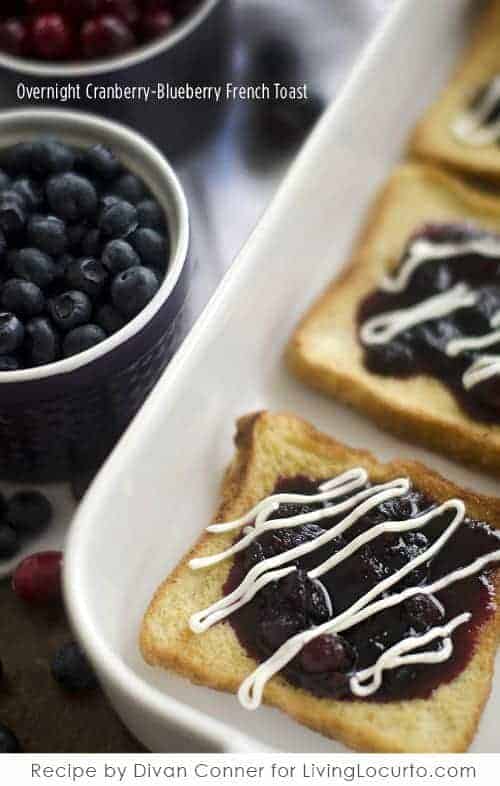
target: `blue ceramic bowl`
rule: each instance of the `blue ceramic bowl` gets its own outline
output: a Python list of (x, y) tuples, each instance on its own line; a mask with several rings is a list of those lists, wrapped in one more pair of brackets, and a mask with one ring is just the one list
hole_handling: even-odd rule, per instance
[(50, 110), (0, 112), (0, 148), (45, 133), (53, 133), (73, 146), (86, 146), (99, 142), (111, 146), (127, 167), (143, 178), (166, 212), (171, 243), (167, 273), (158, 292), (145, 309), (119, 331), (98, 345), (75, 356), (40, 367), (11, 372), (0, 372), (0, 478), (41, 482), (72, 479), (77, 474), (92, 472), (102, 462), (150, 392), (173, 352), (181, 310), (186, 296), (188, 276), (189, 221), (186, 200), (176, 175), (161, 153), (141, 136), (125, 127), (90, 114)]

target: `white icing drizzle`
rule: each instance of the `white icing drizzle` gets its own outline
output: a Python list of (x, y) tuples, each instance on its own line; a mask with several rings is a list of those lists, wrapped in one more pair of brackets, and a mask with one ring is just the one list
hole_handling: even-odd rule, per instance
[[(385, 484), (376, 485), (361, 491), (341, 503), (298, 516), (258, 523), (257, 519), (251, 534), (253, 540), (266, 530), (299, 526), (305, 523), (318, 522), (322, 519), (350, 511), (339, 523), (316, 538), (275, 556), (261, 561), (254, 565), (237, 588), (221, 598), (209, 607), (193, 615), (188, 623), (194, 632), (201, 633), (246, 604), (265, 586), (272, 581), (279, 580), (294, 571), (295, 567), (280, 568), (285, 564), (326, 545), (349, 528), (364, 515), (379, 504), (408, 492), (410, 485), (408, 479), (400, 478)], [(231, 555), (230, 549), (208, 558), (190, 561), (190, 567), (196, 570), (215, 564)], [(303, 495), (303, 501), (316, 502), (321, 495)], [(319, 574), (315, 574), (312, 578), (318, 578)], [(261, 510), (266, 510), (265, 505)], [(248, 540), (247, 545), (252, 541)]]
[(472, 349), (480, 349), (500, 343), (500, 328), (490, 333), (485, 334), (482, 336), (476, 336), (453, 339), (446, 345), (446, 354), (453, 357), (458, 355), (465, 351)]
[(500, 137), (500, 119), (488, 124), (486, 122), (488, 116), (500, 100), (500, 77), (496, 76), (487, 86), (483, 96), (476, 106), (469, 108), (458, 115), (451, 125), (451, 130), (457, 139), (470, 145), (478, 147), (495, 143)]
[[(457, 284), (445, 293), (434, 295), (413, 306), (382, 313), (370, 318), (360, 327), (360, 338), (366, 346), (384, 345), (388, 343), (399, 334), (412, 327), (453, 313), (461, 308), (473, 306), (477, 301), (477, 294), (463, 282)], [(397, 293), (403, 291), (409, 284), (412, 276), (420, 265), (431, 260), (457, 257), (470, 253), (474, 253), (493, 258), (500, 258), (500, 239), (484, 237), (453, 243), (436, 243), (423, 239), (417, 239), (409, 247), (406, 257), (397, 273), (392, 276), (385, 276), (381, 283), (381, 288), (388, 292)], [(490, 347), (500, 343), (500, 310), (489, 320), (493, 331), (481, 336), (467, 336), (450, 340), (444, 349), (446, 356), (455, 357), (465, 351)], [(462, 383), (465, 389), (470, 390), (477, 384), (500, 374), (500, 355), (485, 354), (478, 357), (462, 375)]]
[(477, 358), (464, 373), (462, 378), (462, 382), (466, 390), (470, 390), (476, 385), (500, 374), (500, 355), (492, 355), (486, 354)]
[(381, 289), (388, 292), (397, 293), (404, 291), (415, 271), (423, 264), (431, 260), (451, 259), (469, 254), (476, 254), (485, 257), (500, 258), (500, 239), (486, 236), (459, 241), (452, 243), (436, 243), (424, 238), (419, 238), (413, 241), (408, 249), (404, 260), (401, 266), (395, 274), (384, 276), (380, 285)]
[(410, 307), (383, 313), (368, 319), (362, 326), (360, 333), (362, 341), (368, 346), (385, 344), (391, 341), (394, 337), (408, 329), (422, 323), (449, 315), (457, 310), (474, 305), (478, 299), (476, 295), (465, 283), (459, 283), (447, 292), (431, 296), (427, 300)]
[[(367, 606), (354, 615), (349, 609), (338, 617), (312, 629), (297, 634), (289, 639), (269, 658), (261, 664), (257, 668), (241, 685), (238, 694), (239, 700), (246, 709), (253, 710), (260, 705), (264, 688), (268, 681), (283, 668), (311, 641), (321, 635), (340, 632), (356, 625), (378, 612), (399, 604), (413, 595), (435, 593), (456, 582), (481, 571), (490, 564), (500, 561), (500, 549), (476, 560), (465, 568), (454, 571), (429, 585), (409, 588), (397, 594), (391, 595)], [(413, 663), (428, 663), (427, 653), (415, 653)], [(395, 668), (397, 664), (391, 659), (399, 657), (393, 654), (389, 663), (386, 659), (384, 668)], [(357, 675), (352, 675), (350, 683), (351, 691), (356, 695), (356, 683), (352, 681)], [(443, 630), (449, 630), (449, 624)], [(449, 637), (449, 632), (444, 634)], [(411, 637), (417, 639), (421, 637)]]
[[(447, 625), (433, 628), (423, 635), (409, 637), (398, 642), (382, 654), (374, 666), (367, 668), (356, 673), (350, 680), (350, 687), (352, 692), (359, 697), (365, 697), (372, 694), (381, 687), (384, 670), (390, 670), (400, 666), (427, 663), (437, 663), (446, 661), (453, 654), (453, 644), (450, 636), (457, 627), (470, 620), (471, 616), (469, 613), (464, 613), (452, 619)], [(443, 645), (440, 649), (411, 655), (405, 655), (428, 644), (438, 638), (443, 639)], [(367, 680), (371, 680), (364, 685)]]
[[(465, 516), (465, 506), (461, 499), (451, 499), (417, 516), (400, 521), (386, 521), (371, 527), (309, 572), (308, 576), (324, 594), (330, 619), (323, 624), (299, 633), (289, 639), (242, 683), (238, 695), (243, 706), (251, 711), (259, 706), (266, 683), (292, 660), (310, 641), (324, 634), (339, 633), (355, 626), (383, 610), (398, 605), (417, 593), (432, 595), (457, 581), (479, 572), (492, 563), (500, 560), (500, 549), (477, 559), (463, 568), (457, 569), (428, 585), (410, 587), (392, 595), (386, 593), (403, 578), (437, 554), (461, 524)], [(200, 634), (252, 600), (261, 589), (272, 581), (278, 581), (296, 570), (294, 565), (285, 565), (324, 546), (351, 527), (364, 515), (385, 501), (406, 494), (410, 488), (409, 478), (400, 478), (368, 488), (362, 488), (369, 478), (364, 468), (354, 468), (321, 485), (317, 494), (274, 494), (261, 501), (245, 515), (234, 521), (212, 525), (207, 530), (213, 533), (228, 532), (243, 528), (244, 536), (236, 545), (245, 542), (244, 549), (265, 530), (300, 526), (344, 514), (338, 523), (318, 537), (254, 565), (236, 589), (190, 619), (190, 628)], [(379, 535), (420, 529), (447, 512), (455, 514), (441, 534), (430, 546), (393, 574), (383, 579), (343, 612), (335, 617), (328, 592), (319, 577), (333, 569)], [(471, 618), (470, 613), (465, 612), (443, 625), (432, 628), (423, 635), (404, 638), (383, 653), (374, 665), (350, 676), (350, 689), (355, 696), (364, 697), (376, 691), (382, 683), (384, 672), (406, 664), (438, 663), (447, 660), (453, 652), (452, 632)], [(308, 513), (287, 518), (267, 519), (281, 504), (308, 503), (329, 503), (347, 494), (348, 498)], [(214, 565), (242, 549), (237, 548), (191, 561), (190, 566), (196, 570)], [(442, 639), (442, 646), (436, 650), (422, 649), (436, 639)], [(444, 611), (441, 603), (434, 597), (434, 602)]]

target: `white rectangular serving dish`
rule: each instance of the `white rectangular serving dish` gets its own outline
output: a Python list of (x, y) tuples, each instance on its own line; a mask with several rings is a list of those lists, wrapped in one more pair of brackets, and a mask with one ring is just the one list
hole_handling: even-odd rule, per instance
[[(66, 595), (72, 623), (95, 664), (105, 689), (127, 726), (152, 751), (263, 751), (328, 752), (345, 750), (340, 745), (306, 729), (275, 710), (263, 708), (252, 714), (242, 709), (234, 696), (215, 693), (143, 664), (137, 647), (139, 621), (156, 587), (209, 522), (215, 508), (221, 475), (231, 455), (235, 418), (258, 408), (292, 410), (346, 443), (371, 449), (382, 459), (403, 455), (421, 459), (453, 480), (493, 494), (499, 488), (495, 482), (385, 434), (358, 415), (306, 388), (288, 375), (283, 364), (283, 348), (301, 313), (343, 264), (358, 231), (367, 205), (402, 153), (410, 129), (446, 79), (466, 39), (477, 3), (470, 0), (442, 0), (438, 3), (400, 0), (366, 51), (347, 86), (309, 140), (272, 205), (148, 401), (105, 466), (79, 510), (68, 543), (65, 574)], [(498, 677), (472, 750), (476, 752), (500, 752), (496, 714), (500, 707), (500, 681)]]

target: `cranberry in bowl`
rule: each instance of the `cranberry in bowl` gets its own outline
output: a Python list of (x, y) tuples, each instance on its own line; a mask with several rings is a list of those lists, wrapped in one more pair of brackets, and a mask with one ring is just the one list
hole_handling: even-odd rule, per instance
[(3, 0), (0, 16), (0, 64), (18, 72), (39, 77), (78, 77), (106, 73), (138, 64), (172, 47), (196, 29), (210, 13), (219, 0)]
[(187, 289), (189, 230), (188, 211), (183, 191), (172, 169), (158, 150), (141, 136), (116, 123), (83, 113), (54, 110), (0, 112), (0, 249), (2, 272), (0, 283), (0, 478), (36, 481), (68, 480), (98, 468), (143, 402), (170, 358), (176, 339), (176, 329)]

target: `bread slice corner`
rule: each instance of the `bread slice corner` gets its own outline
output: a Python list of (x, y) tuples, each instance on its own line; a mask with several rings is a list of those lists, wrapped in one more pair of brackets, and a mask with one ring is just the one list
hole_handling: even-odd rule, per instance
[(418, 157), (443, 166), (492, 181), (500, 181), (500, 146), (494, 143), (479, 147), (468, 145), (454, 136), (451, 126), (458, 115), (462, 112), (478, 90), (493, 77), (500, 74), (500, 50), (498, 46), (500, 35), (500, 0), (490, 0), (485, 11), (481, 13), (470, 43), (460, 61), (451, 80), (441, 92), (436, 100), (417, 125), (411, 137), (409, 147), (411, 153)]
[(424, 223), (435, 221), (471, 221), (494, 231), (500, 231), (500, 199), (472, 188), (453, 176), (431, 166), (407, 162), (396, 169), (372, 207), (364, 229), (347, 266), (309, 310), (296, 329), (286, 350), (287, 363), (292, 372), (309, 385), (330, 394), (374, 419), (380, 427), (470, 465), (478, 466), (494, 474), (500, 474), (500, 425), (482, 423), (468, 416), (445, 386), (437, 379), (424, 375), (403, 379), (370, 373), (364, 366), (363, 349), (358, 339), (357, 311), (362, 300), (377, 287), (383, 275), (395, 266), (411, 234)]
[[(481, 629), (475, 652), (465, 670), (451, 682), (436, 689), (430, 698), (386, 703), (321, 699), (291, 685), (279, 674), (268, 683), (264, 696), (265, 703), (278, 708), (306, 726), (358, 750), (386, 752), (458, 752), (466, 750), (472, 739), (490, 690), (497, 642), (500, 631), (500, 612)], [(500, 501), (464, 491), (416, 462), (379, 463), (370, 453), (346, 447), (317, 431), (309, 424), (290, 414), (261, 412), (241, 419), (238, 424), (235, 457), (224, 478), (216, 520), (230, 520), (240, 515), (270, 493), (280, 477), (303, 475), (316, 479), (328, 477), (355, 466), (364, 466), (374, 481), (384, 481), (403, 474), (409, 476), (417, 487), (439, 501), (458, 495), (464, 500), (470, 515), (490, 522), (491, 526), (500, 527)], [(192, 572), (187, 562), (193, 557), (217, 552), (231, 543), (233, 535), (204, 534), (157, 591), (144, 617), (139, 643), (145, 660), (150, 664), (174, 671), (201, 685), (234, 693), (257, 664), (244, 652), (229, 622), (222, 622), (200, 635), (191, 632), (188, 626), (189, 615), (206, 607), (222, 595), (230, 564), (224, 563), (204, 571)]]

